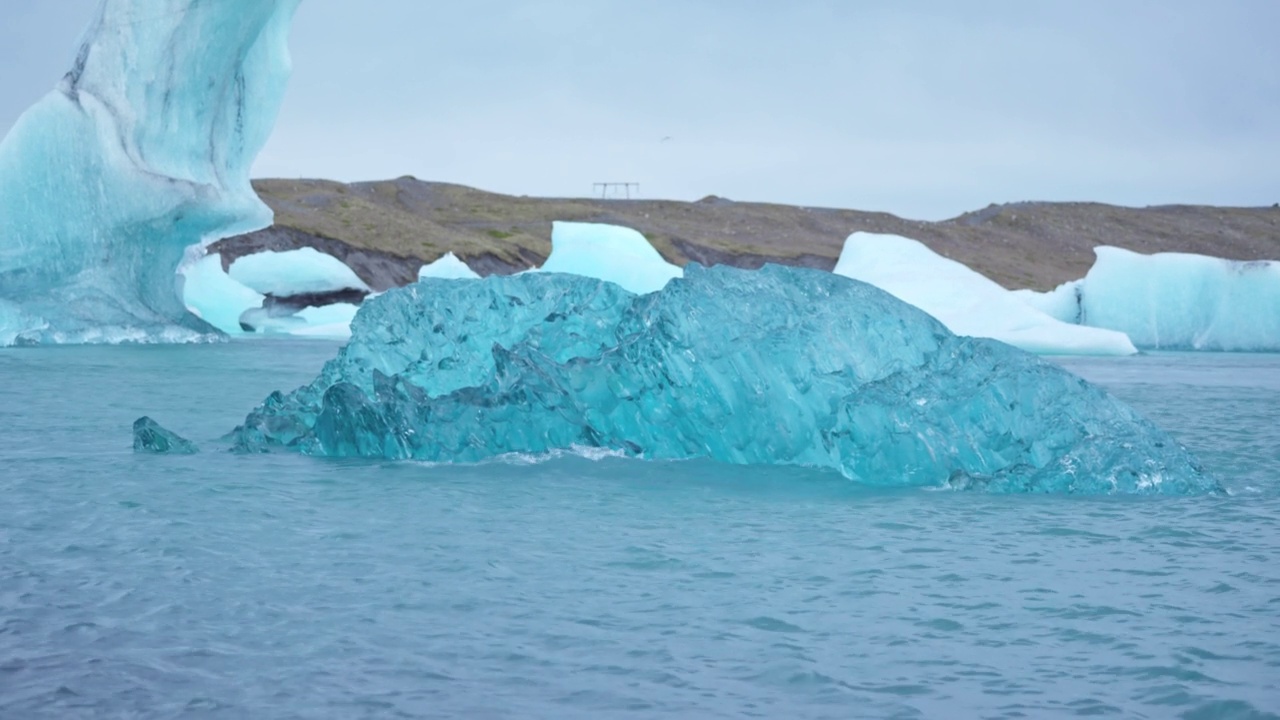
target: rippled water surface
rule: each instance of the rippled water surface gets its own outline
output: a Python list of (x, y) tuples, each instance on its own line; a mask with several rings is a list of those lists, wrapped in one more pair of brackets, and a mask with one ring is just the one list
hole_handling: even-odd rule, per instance
[[(568, 458), (542, 463), (451, 467), (321, 461), (289, 456), (240, 457), (221, 452), (217, 439), (270, 391), (310, 380), (334, 346), (261, 342), (185, 348), (60, 348), (0, 351), (0, 718), (173, 717), (281, 718), (1020, 717), (1275, 718), (1280, 710), (1280, 356), (1176, 355), (1065, 363), (1135, 405), (1191, 446), (1232, 491), (1231, 497), (1180, 499), (1008, 497), (921, 491), (871, 492), (816, 472)], [(140, 457), (130, 453), (130, 423), (142, 413), (199, 442), (207, 452), (187, 458)]]

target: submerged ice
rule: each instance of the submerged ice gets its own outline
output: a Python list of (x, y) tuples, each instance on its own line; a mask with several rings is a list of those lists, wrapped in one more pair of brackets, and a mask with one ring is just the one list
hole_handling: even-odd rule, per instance
[(1217, 489), (1185, 449), (1130, 408), (1060, 368), (996, 341), (954, 336), (933, 318), (871, 286), (829, 273), (769, 265), (759, 272), (693, 266), (658, 292), (637, 296), (612, 283), (576, 276), (540, 273), (470, 282), (427, 280), (368, 301), (353, 323), (353, 339), (311, 384), (288, 394), (275, 393), (232, 434), (240, 451), (287, 449), (315, 455), (467, 462), (513, 453), (544, 453), (558, 449), (601, 448), (649, 459), (707, 458), (735, 464), (788, 464), (830, 468), (867, 484), (975, 488), (1012, 492), (1072, 492), (1195, 493)]
[(249, 186), (249, 167), (271, 131), (288, 76), (287, 30), (299, 0), (102, 0), (71, 70), (53, 92), (23, 114), (0, 145), (0, 342), (15, 343), (198, 339), (212, 328), (185, 311), (176, 291), (174, 273), (188, 245), (269, 225), (272, 214)]

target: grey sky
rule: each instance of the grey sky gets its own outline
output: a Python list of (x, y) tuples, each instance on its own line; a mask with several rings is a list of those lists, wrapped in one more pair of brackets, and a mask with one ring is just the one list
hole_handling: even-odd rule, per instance
[[(1181, 202), (1250, 205), (1280, 203), (1280, 3), (1269, 0), (1056, 0), (1004, 2), (808, 0), (479, 0), (451, 3), (416, 0), (304, 0), (293, 30), (294, 76), (275, 135), (256, 166), (258, 175), (373, 179), (408, 174), (517, 194), (586, 196), (595, 180), (637, 181), (644, 196), (694, 199), (711, 193), (737, 199), (886, 210), (913, 217), (939, 218), (996, 202), (1027, 200), (1093, 200), (1136, 205)], [(70, 64), (74, 43), (97, 0), (6, 0), (0, 7), (0, 131), (55, 82)]]

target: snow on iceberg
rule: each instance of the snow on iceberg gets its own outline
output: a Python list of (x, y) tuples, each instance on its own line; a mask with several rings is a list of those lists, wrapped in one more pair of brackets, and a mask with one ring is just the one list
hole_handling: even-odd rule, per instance
[(995, 339), (1036, 354), (1083, 355), (1130, 355), (1138, 352), (1124, 333), (1067, 324), (1034, 308), (1001, 286), (959, 262), (940, 256), (918, 241), (895, 235), (855, 233), (848, 238), (833, 273), (872, 284), (935, 317), (956, 334)]
[(689, 265), (686, 276), (649, 295), (634, 295), (611, 283), (570, 275), (533, 273), (464, 283), (430, 279), (369, 300), (353, 322), (353, 339), (311, 384), (288, 394), (274, 393), (231, 434), (239, 451), (293, 450), (313, 455), (468, 462), (515, 453), (600, 448), (646, 459), (708, 458), (728, 463), (801, 465), (835, 469), (866, 484), (987, 489), (1000, 492), (1195, 493), (1219, 490), (1178, 443), (1116, 399), (1050, 363), (1001, 343), (953, 335), (930, 316), (869, 285), (820, 271), (768, 265), (759, 271)]
[(538, 271), (573, 274), (613, 282), (634, 293), (648, 293), (658, 291), (672, 279), (683, 276), (683, 272), (679, 267), (665, 261), (642, 234), (630, 228), (603, 224), (558, 222), (553, 224), (551, 255)]
[(1056, 312), (1060, 317), (1092, 327), (1106, 328), (1127, 333), (1137, 346), (1146, 349), (1226, 351), (1280, 351), (1280, 262), (1266, 261), (1241, 262), (1185, 253), (1145, 255), (1114, 247), (1096, 247), (1097, 262), (1084, 279), (1067, 284), (1050, 293), (1027, 296), (1028, 301)]
[(11, 343), (197, 340), (213, 330), (186, 311), (178, 296), (174, 274), (188, 245), (267, 226), (273, 217), (249, 184), (250, 165), (272, 130), (289, 71), (287, 32), (299, 0), (102, 0), (72, 68), (55, 90), (23, 114), (0, 145), (0, 300), (10, 306), (0, 337)]
[(473, 270), (463, 261), (456, 256), (453, 252), (449, 252), (431, 263), (425, 265), (419, 270), (418, 279), (423, 280), (428, 278), (451, 279), (479, 279), (480, 275)]
[(370, 292), (369, 286), (357, 276), (355, 272), (338, 258), (308, 247), (280, 252), (266, 251), (244, 256), (231, 263), (228, 274), (235, 281), (264, 295), (279, 297), (331, 293), (347, 290)]

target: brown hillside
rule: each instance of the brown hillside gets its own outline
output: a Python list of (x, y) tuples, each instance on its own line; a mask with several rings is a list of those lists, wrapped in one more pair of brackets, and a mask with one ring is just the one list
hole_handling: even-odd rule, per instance
[(482, 274), (514, 272), (541, 263), (550, 251), (551, 222), (558, 220), (612, 223), (640, 230), (669, 261), (682, 265), (690, 261), (754, 268), (769, 262), (832, 269), (848, 234), (858, 231), (898, 234), (920, 240), (936, 251), (972, 267), (1009, 288), (1047, 289), (1085, 274), (1093, 262), (1092, 248), (1105, 243), (1142, 252), (1179, 251), (1245, 260), (1280, 258), (1280, 208), (1232, 208), (1197, 206), (1127, 208), (1091, 203), (1023, 203), (993, 206), (941, 222), (912, 221), (884, 213), (739, 202), (712, 197), (695, 202), (512, 197), (455, 185), (402, 178), (388, 181), (348, 184), (319, 180), (261, 180), (254, 183), (263, 200), (276, 211), (276, 224), (269, 229), (216, 242), (210, 252), (222, 252), (224, 264), (252, 252), (310, 246), (342, 258), (376, 290), (412, 282), (420, 266), (451, 250)]

